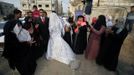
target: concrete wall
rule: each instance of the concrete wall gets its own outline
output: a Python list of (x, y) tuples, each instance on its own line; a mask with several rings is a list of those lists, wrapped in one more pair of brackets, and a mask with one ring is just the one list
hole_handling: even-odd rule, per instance
[(114, 20), (118, 18), (125, 18), (127, 14), (127, 9), (126, 8), (118, 7), (108, 7), (104, 6), (106, 7), (94, 7), (92, 10), (92, 12), (90, 16), (90, 22), (93, 16), (94, 17), (98, 17), (99, 15), (112, 16), (113, 21)]
[[(130, 10), (130, 6), (134, 5), (134, 0), (100, 0), (100, 1), (99, 5), (101, 6), (97, 6), (98, 2), (98, 0), (93, 0), (93, 4), (92, 13), (90, 16), (90, 20), (91, 22), (91, 18), (94, 17), (98, 17), (98, 15), (107, 15), (105, 16), (109, 15), (112, 16), (112, 17), (114, 20), (121, 17), (125, 17), (128, 11), (130, 11), (129, 8)], [(71, 1), (72, 1), (69, 7), (70, 10), (69, 11), (71, 15), (76, 15), (74, 13), (76, 9), (77, 9), (80, 4), (83, 4), (81, 2), (77, 0), (72, 0), (74, 1), (70, 0)]]
[[(59, 3), (60, 4), (59, 2), (58, 4), (58, 0), (28, 0), (30, 1), (26, 0), (21, 0), (21, 4), (23, 12), (24, 15), (27, 11), (32, 10), (33, 5), (38, 5), (36, 6), (40, 9), (44, 9), (48, 14), (49, 16), (50, 11), (53, 11), (54, 10), (58, 12), (59, 9), (57, 9)], [(60, 10), (61, 10), (61, 9), (60, 8)]]

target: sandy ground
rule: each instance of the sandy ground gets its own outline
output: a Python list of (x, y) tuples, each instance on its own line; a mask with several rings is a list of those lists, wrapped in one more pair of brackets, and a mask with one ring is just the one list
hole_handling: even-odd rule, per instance
[[(55, 60), (48, 60), (50, 61), (43, 59), (45, 58), (41, 58), (36, 62), (38, 63), (37, 68), (35, 74), (36, 75), (134, 75), (134, 68), (133, 66), (123, 62), (119, 62), (119, 66), (118, 71), (119, 69), (119, 74), (118, 74), (114, 72), (107, 71), (106, 69), (101, 66), (96, 65), (94, 61), (90, 61), (85, 59), (83, 55), (77, 55), (77, 59), (79, 59), (81, 64), (80, 63), (80, 68), (76, 70), (72, 70), (68, 65), (62, 63)], [(3, 61), (0, 61), (0, 75), (19, 75), (19, 73), (18, 73), (16, 69), (16, 71), (12, 71), (9, 67), (7, 63), (7, 62), (8, 61), (3, 58), (0, 59)]]
[(35, 75), (115, 75), (115, 74), (114, 72), (110, 72), (104, 69), (103, 67), (96, 65), (94, 61), (85, 60), (84, 56), (82, 55), (77, 55), (77, 59), (81, 60), (80, 61), (80, 65), (79, 69), (75, 70), (73, 70), (67, 65), (59, 62), (55, 60), (51, 60), (49, 61), (45, 60), (42, 58), (38, 61), (38, 65), (37, 69), (35, 73)]

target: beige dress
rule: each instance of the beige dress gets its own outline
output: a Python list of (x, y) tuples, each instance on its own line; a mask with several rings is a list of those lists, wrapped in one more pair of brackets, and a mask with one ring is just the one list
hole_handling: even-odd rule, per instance
[(120, 56), (120, 60), (125, 63), (129, 64), (133, 64), (134, 66), (134, 25), (132, 31), (132, 32), (128, 34), (128, 35), (125, 40), (122, 46)]

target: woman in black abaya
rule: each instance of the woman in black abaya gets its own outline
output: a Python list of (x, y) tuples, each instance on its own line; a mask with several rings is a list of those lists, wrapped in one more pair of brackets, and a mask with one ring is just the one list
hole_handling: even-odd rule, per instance
[[(74, 29), (75, 33), (74, 45), (73, 49), (76, 54), (83, 54), (87, 44), (87, 23), (84, 19), (84, 16), (80, 15), (79, 17), (78, 15), (77, 21), (77, 25), (76, 23), (77, 27), (76, 29), (75, 27), (75, 31)], [(82, 24), (83, 22), (83, 26)], [(81, 22), (82, 22), (82, 23), (81, 24)], [(84, 23), (85, 23), (85, 24), (84, 25)]]
[(96, 63), (100, 65), (102, 65), (107, 69), (111, 71), (116, 71), (116, 70), (118, 63), (118, 58), (120, 51), (122, 45), (124, 40), (126, 37), (128, 33), (127, 29), (124, 27), (124, 22), (123, 24), (124, 20), (122, 19), (120, 19), (117, 24), (118, 25), (113, 26), (112, 31), (110, 31), (110, 32), (106, 38), (104, 38), (106, 39), (101, 41), (104, 41), (101, 46), (101, 49), (97, 58)]

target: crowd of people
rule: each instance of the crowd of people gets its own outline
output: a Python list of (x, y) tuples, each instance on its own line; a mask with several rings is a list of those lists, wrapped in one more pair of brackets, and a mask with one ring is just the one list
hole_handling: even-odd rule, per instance
[[(26, 16), (24, 20), (25, 20), (24, 24), (23, 25), (19, 19), (21, 16), (22, 12), (20, 10), (16, 9), (14, 11), (12, 16), (12, 14), (8, 16), (8, 20), (4, 28), (5, 41), (4, 46), (4, 51), (2, 56), (6, 58), (8, 60), (10, 68), (14, 70), (15, 69), (17, 69), (21, 75), (33, 75), (36, 69), (37, 64), (36, 62), (39, 58), (44, 57), (44, 61), (45, 59), (49, 60), (53, 59), (61, 62), (71, 66), (72, 69), (78, 69), (79, 65), (79, 61), (77, 60), (75, 56), (80, 54), (84, 54), (86, 59), (92, 61), (96, 60), (96, 64), (104, 66), (107, 69), (111, 71), (116, 71), (117, 66), (118, 62), (118, 58), (122, 44), (128, 33), (132, 31), (132, 26), (134, 23), (134, 6), (131, 7), (131, 11), (127, 16), (126, 20), (122, 19), (118, 19), (114, 25), (111, 20), (112, 19), (107, 19), (105, 15), (99, 15), (98, 18), (93, 18), (93, 22), (90, 24), (88, 23), (83, 15), (79, 15), (76, 20), (75, 22), (73, 18), (74, 17), (70, 17), (66, 20), (65, 20), (60, 17), (54, 12), (52, 12), (48, 18), (47, 13), (46, 11), (42, 9), (38, 10), (37, 6), (33, 6), (33, 11), (28, 11)], [(90, 34), (88, 36), (87, 33), (89, 30)]]
[(37, 7), (38, 6), (33, 6), (33, 11), (31, 11), (27, 12), (27, 15), (24, 20), (26, 21), (23, 23), (18, 19), (22, 17), (22, 13), (19, 9), (15, 9), (13, 13), (6, 17), (8, 18), (7, 22), (4, 27), (4, 36), (5, 34), (4, 42), (5, 40), (4, 47), (4, 51), (2, 55), (4, 57), (8, 60), (10, 68), (14, 70), (15, 69), (17, 69), (21, 75), (33, 75), (35, 71), (37, 65), (36, 60), (43, 56), (46, 52), (47, 51), (47, 47), (49, 36), (49, 32), (48, 27), (49, 23), (49, 19), (46, 15), (48, 14), (42, 9), (38, 10)]

